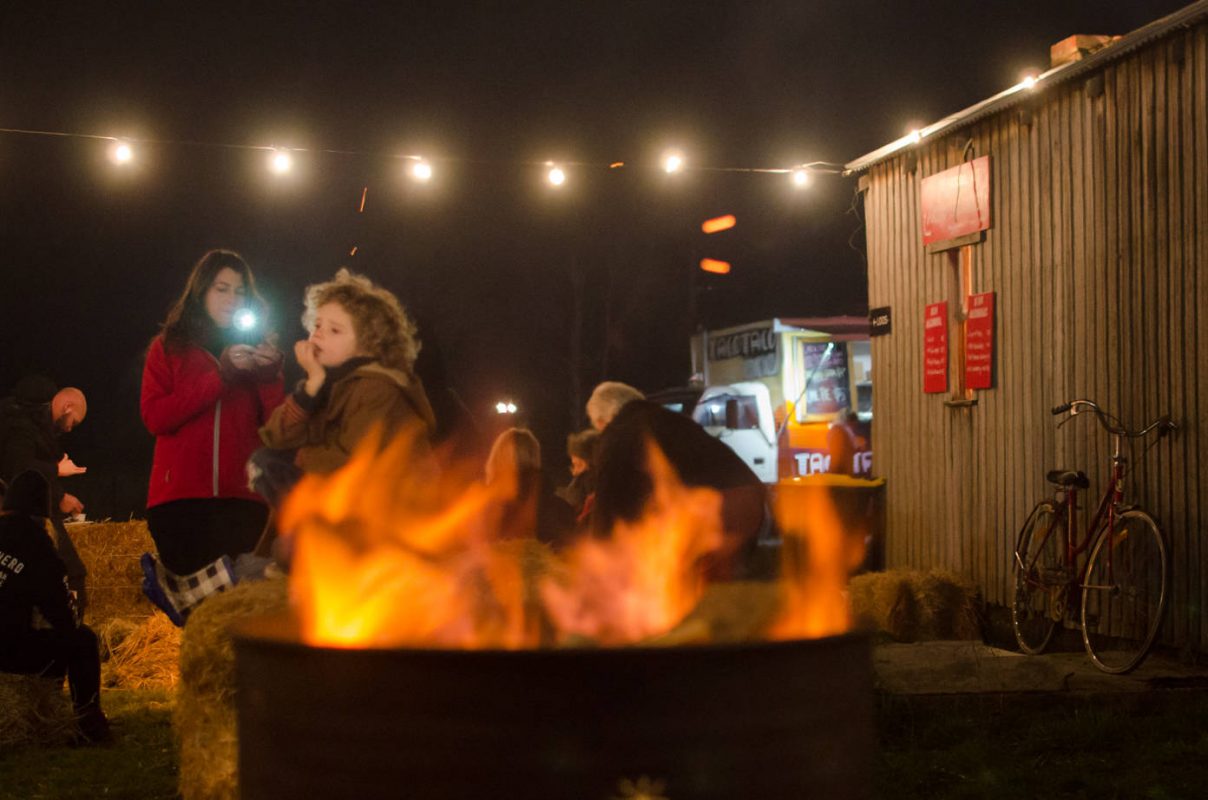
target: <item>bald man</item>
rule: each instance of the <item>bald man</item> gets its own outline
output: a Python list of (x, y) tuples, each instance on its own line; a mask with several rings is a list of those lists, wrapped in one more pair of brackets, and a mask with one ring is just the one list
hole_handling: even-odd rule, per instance
[(78, 607), (82, 609), (86, 603), (85, 586), (86, 571), (63, 523), (64, 515), (81, 513), (84, 507), (78, 498), (64, 490), (61, 479), (83, 473), (87, 469), (76, 466), (63, 450), (59, 440), (60, 434), (70, 432), (86, 418), (87, 403), (84, 393), (76, 387), (57, 388), (53, 382), (43, 376), (29, 376), (19, 381), (10, 397), (0, 401), (0, 479), (10, 483), (17, 474), (30, 469), (42, 474), (51, 488), (52, 507), (59, 512), (52, 515), (58, 552), (66, 567), (71, 590), (77, 593)]

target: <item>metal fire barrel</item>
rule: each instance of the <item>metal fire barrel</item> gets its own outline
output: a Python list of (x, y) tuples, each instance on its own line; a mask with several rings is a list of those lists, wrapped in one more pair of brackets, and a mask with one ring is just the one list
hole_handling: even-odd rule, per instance
[(875, 737), (870, 646), (866, 637), (853, 634), (815, 640), (686, 647), (504, 651), (321, 648), (302, 645), (280, 618), (264, 618), (247, 624), (236, 637), (240, 789), (244, 800), (290, 797), (323, 798), (505, 798), (583, 800), (642, 797), (682, 800), (868, 798)]

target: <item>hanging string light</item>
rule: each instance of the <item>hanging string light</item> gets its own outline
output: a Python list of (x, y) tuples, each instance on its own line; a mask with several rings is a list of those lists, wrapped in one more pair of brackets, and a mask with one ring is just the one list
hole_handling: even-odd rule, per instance
[(114, 144), (110, 150), (110, 158), (115, 164), (124, 165), (131, 163), (134, 158), (134, 152), (132, 147), (126, 142), (118, 140)]
[[(252, 151), (265, 154), (267, 170), (281, 177), (295, 169), (295, 156), (300, 153), (325, 154), (407, 160), (406, 172), (411, 179), (423, 183), (431, 181), (436, 173), (432, 162), (418, 155), (405, 155), (369, 151), (322, 148), (291, 148), (206, 141), (117, 137), (97, 134), (8, 128), (0, 127), (0, 135), (6, 134), (100, 140), (106, 143), (108, 159), (119, 167), (138, 161), (137, 145), (152, 145)], [(789, 175), (795, 186), (808, 185), (817, 172), (838, 173), (842, 171), (823, 161), (784, 168), (695, 165), (689, 167), (685, 156), (680, 151), (667, 151), (657, 163), (658, 168), (669, 175), (690, 170), (701, 172), (759, 173)], [(597, 162), (536, 162), (546, 167), (545, 178), (551, 186), (562, 187), (569, 178), (569, 167), (613, 171), (632, 166), (629, 162), (616, 160)], [(464, 159), (450, 158), (449, 162), (484, 163), (479, 159)], [(511, 162), (527, 165), (535, 162), (522, 162)]]
[(433, 169), (431, 165), (428, 161), (421, 159), (416, 159), (409, 169), (409, 172), (412, 178), (419, 182), (424, 183), (428, 182), (433, 176)]
[(270, 155), (268, 161), (269, 170), (274, 173), (280, 175), (287, 173), (293, 168), (293, 159), (289, 151), (282, 149), (274, 149)]

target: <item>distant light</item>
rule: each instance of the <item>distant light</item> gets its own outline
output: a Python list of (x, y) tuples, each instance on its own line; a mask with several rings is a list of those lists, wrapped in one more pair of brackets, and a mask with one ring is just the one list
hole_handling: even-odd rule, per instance
[(243, 331), (248, 331), (254, 328), (257, 323), (257, 316), (252, 310), (244, 308), (236, 312), (233, 319), (234, 324), (237, 329)]
[(682, 170), (684, 163), (683, 157), (678, 154), (672, 153), (665, 156), (663, 162), (663, 168), (666, 173), (670, 174), (678, 172)]
[(700, 269), (707, 272), (715, 274), (729, 274), (731, 270), (731, 265), (729, 262), (707, 258), (700, 260)]
[(1037, 85), (1038, 79), (1036, 75), (1026, 75), (1021, 82), (1022, 87), (1027, 90), (1033, 89)]
[(410, 170), (411, 176), (415, 179), (421, 182), (426, 182), (430, 180), (433, 174), (433, 168), (429, 162), (421, 160), (413, 164)]
[(908, 137), (911, 143), (917, 143), (921, 141), (922, 137), (922, 131), (919, 129), (915, 129), (910, 132), (909, 137)]
[(554, 186), (560, 186), (565, 183), (566, 177), (564, 170), (558, 167), (553, 167), (548, 170), (547, 178), (550, 184)]
[(809, 185), (811, 178), (807, 169), (795, 169), (791, 174), (791, 178), (794, 185), (798, 187), (805, 187)]
[(292, 168), (293, 164), (292, 157), (288, 151), (283, 149), (278, 149), (273, 151), (269, 159), (269, 169), (276, 174), (283, 174), (289, 172)]
[(702, 231), (706, 234), (711, 234), (727, 230), (736, 226), (736, 216), (729, 214), (704, 221), (701, 226)]
[(518, 411), (516, 404), (510, 401), (500, 401), (495, 404), (495, 411), (501, 415), (510, 414), (514, 414)]
[(618, 162), (613, 162), (609, 164), (609, 169), (616, 169), (624, 167), (625, 163), (622, 161), (616, 161)]
[(117, 142), (111, 150), (111, 157), (114, 162), (118, 164), (128, 164), (134, 159), (134, 152), (131, 146), (125, 142)]

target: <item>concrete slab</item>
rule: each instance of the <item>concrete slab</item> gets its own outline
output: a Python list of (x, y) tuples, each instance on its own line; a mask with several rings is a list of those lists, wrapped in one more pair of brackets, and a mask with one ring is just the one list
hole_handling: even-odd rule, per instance
[(1121, 676), (1109, 675), (1097, 669), (1084, 652), (1062, 652), (1032, 656), (993, 647), (978, 641), (938, 641), (934, 642), (881, 644), (874, 647), (874, 670), (877, 690), (894, 695), (933, 695), (1031, 693), (1084, 693), (1091, 694), (1148, 692), (1163, 689), (1208, 689), (1208, 668), (1188, 666), (1161, 654), (1153, 654), (1133, 673)]

